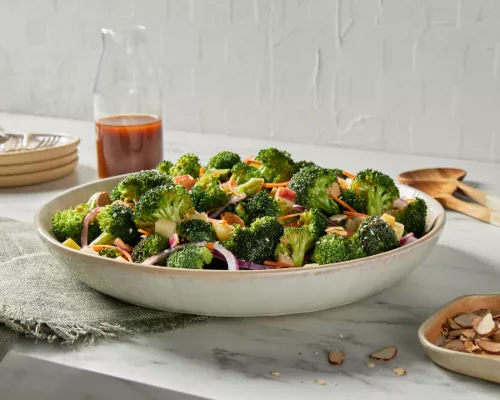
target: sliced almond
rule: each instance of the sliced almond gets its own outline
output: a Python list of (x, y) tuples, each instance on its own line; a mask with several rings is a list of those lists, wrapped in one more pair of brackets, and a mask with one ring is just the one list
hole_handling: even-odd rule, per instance
[(402, 368), (395, 368), (392, 370), (395, 375), (400, 376), (405, 376), (407, 373), (406, 369)]
[(313, 382), (319, 385), (324, 385), (326, 384), (324, 380), (322, 380), (318, 379)]
[(472, 329), (467, 329), (462, 332), (462, 336), (463, 336), (468, 339), (474, 339), (476, 335), (476, 332)]
[(461, 329), (453, 330), (448, 333), (448, 337), (451, 338), (456, 338), (460, 337), (460, 336), (463, 332), (467, 330), (468, 329), (462, 328)]
[(461, 329), (462, 327), (456, 323), (453, 319), (449, 318), (448, 319), (447, 321), (449, 326), (452, 330)]
[(370, 354), (370, 358), (387, 361), (394, 359), (397, 353), (397, 348), (393, 346), (388, 346)]
[(445, 337), (447, 337), (449, 332), (448, 331), (447, 329), (443, 329), (441, 332), (441, 335)]
[(497, 330), (496, 324), (494, 320), (492, 318), (492, 314), (488, 313), (479, 321), (473, 325), (473, 329), (481, 336), (488, 336)]
[(500, 342), (500, 332), (497, 331), (493, 336), (491, 336), (492, 341), (496, 342)]
[(345, 358), (345, 353), (341, 350), (336, 350), (328, 353), (328, 362), (333, 365), (340, 365), (344, 362)]
[(368, 368), (374, 368), (375, 366), (376, 365), (372, 362), (367, 362), (366, 365)]
[(500, 352), (500, 343), (496, 342), (488, 341), (481, 338), (476, 340), (475, 343), (478, 346), (484, 351), (488, 353), (495, 354), (499, 354)]
[(466, 350), (470, 352), (473, 352), (479, 350), (479, 347), (477, 346), (472, 342), (465, 342), (464, 345)]
[(473, 313), (465, 313), (467, 314), (462, 314), (454, 318), (454, 321), (462, 328), (471, 328), (473, 325), (473, 320), (478, 316)]
[(461, 351), (465, 351), (466, 349), (464, 342), (456, 339), (445, 343), (443, 347), (450, 350)]
[(498, 312), (492, 314), (494, 320), (499, 320), (500, 318), (500, 313)]
[(491, 310), (489, 309), (483, 308), (476, 311), (474, 311), (474, 315), (475, 314), (478, 316), (483, 317), (489, 313), (491, 313)]

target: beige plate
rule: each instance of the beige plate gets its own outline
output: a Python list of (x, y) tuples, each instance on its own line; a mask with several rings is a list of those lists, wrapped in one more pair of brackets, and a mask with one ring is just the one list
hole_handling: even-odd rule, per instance
[(500, 293), (490, 293), (492, 294), (473, 295), (469, 295), (457, 298), (444, 306), (422, 324), (419, 329), (418, 333), (419, 339), (425, 351), (431, 360), (442, 367), (462, 374), (471, 376), (498, 383), (500, 383), (500, 356), (496, 355), (478, 354), (465, 353), (442, 348), (436, 344), (441, 337), (441, 329), (443, 324), (450, 318), (455, 316), (460, 313), (467, 313), (482, 309), (500, 310)]
[(46, 160), (32, 163), (24, 164), (8, 165), (4, 166), (0, 165), (0, 178), (5, 177), (12, 175), (18, 175), (49, 170), (65, 165), (74, 161), (78, 158), (77, 152), (76, 150), (71, 153), (62, 157), (55, 158), (51, 158)]
[(58, 133), (41, 133), (29, 132), (36, 136), (36, 134), (43, 135), (58, 135), (62, 136), (57, 145), (56, 146), (44, 149), (17, 152), (13, 153), (8, 153), (0, 152), (0, 166), (7, 166), (21, 164), (33, 163), (61, 157), (68, 155), (75, 151), (79, 143), (80, 139), (74, 136)]
[(78, 159), (77, 156), (74, 160), (64, 165), (51, 169), (39, 172), (22, 174), (16, 175), (0, 176), (0, 187), (11, 187), (22, 186), (41, 183), (57, 179), (69, 174), (74, 170), (78, 163)]

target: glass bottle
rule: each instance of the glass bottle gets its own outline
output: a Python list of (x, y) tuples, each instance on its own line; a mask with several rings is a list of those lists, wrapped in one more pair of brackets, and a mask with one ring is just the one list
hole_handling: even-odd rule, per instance
[(157, 78), (153, 70), (147, 45), (144, 26), (137, 26), (117, 32), (107, 29), (102, 29), (103, 47), (94, 88), (94, 114), (96, 130), (96, 139), (99, 179), (112, 176), (154, 168), (162, 159), (162, 133), (161, 92)]

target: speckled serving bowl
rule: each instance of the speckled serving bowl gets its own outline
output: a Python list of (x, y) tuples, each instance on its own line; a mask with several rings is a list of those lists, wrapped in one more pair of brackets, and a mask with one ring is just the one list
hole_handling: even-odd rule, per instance
[(422, 197), (428, 205), (428, 222), (429, 232), (424, 237), (413, 243), (386, 253), (351, 261), (315, 267), (251, 271), (232, 271), (175, 269), (122, 262), (91, 255), (68, 248), (59, 243), (51, 232), (51, 219), (56, 211), (86, 201), (94, 192), (109, 191), (124, 177), (120, 176), (85, 184), (67, 191), (55, 197), (39, 209), (35, 216), (35, 224), (42, 240), (51, 251), (75, 277), (96, 290), (129, 303), (156, 309), (215, 316), (269, 316), (311, 312), (353, 303), (389, 288), (411, 273), (427, 256), (436, 244), (445, 224), (445, 212), (441, 205), (432, 198), (407, 186), (398, 185), (403, 197)]

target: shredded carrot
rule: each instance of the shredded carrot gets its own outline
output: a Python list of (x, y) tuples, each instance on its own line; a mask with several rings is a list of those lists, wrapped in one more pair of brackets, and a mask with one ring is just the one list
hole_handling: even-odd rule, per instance
[(342, 170), (343, 175), (347, 176), (349, 178), (353, 179), (357, 176), (344, 170), (343, 172)]
[(342, 200), (340, 199), (336, 196), (330, 193), (329, 192), (329, 196), (338, 203), (342, 205), (342, 206), (346, 208), (350, 211), (353, 212), (357, 212), (354, 209)]
[(118, 251), (124, 256), (125, 256), (128, 261), (132, 263), (133, 261), (133, 260), (129, 252), (128, 252), (123, 249), (117, 247)]
[(302, 215), (299, 213), (293, 213), (295, 214), (290, 214), (278, 217), (277, 216), (277, 220), (281, 220), (293, 217), (296, 217)]
[(355, 188), (355, 192), (358, 197), (359, 195), (359, 186), (357, 181), (355, 182), (353, 182)]
[(140, 229), (138, 229), (138, 232), (146, 236), (149, 236), (153, 233)]
[(264, 263), (262, 264), (279, 268), (287, 268), (294, 267), (294, 266), (289, 264), (277, 262), (271, 261), (264, 261)]
[(362, 213), (348, 211), (344, 211), (343, 214), (347, 215), (347, 216), (352, 218), (353, 217), (363, 217), (367, 218), (370, 216)]
[(252, 166), (256, 165), (259, 166), (263, 164), (261, 161), (255, 160), (251, 160), (247, 163), (251, 166)]
[(255, 154), (251, 154), (251, 155), (247, 157), (241, 162), (246, 163), (247, 163), (253, 159), (254, 155)]
[(92, 249), (97, 252), (99, 252), (104, 249), (115, 249), (113, 248), (119, 249), (115, 246), (109, 245), (89, 245), (88, 247)]
[(202, 167), (200, 167), (199, 172), (199, 176), (203, 175), (205, 171), (206, 170)]
[(262, 185), (266, 188), (284, 187), (288, 186), (290, 182), (288, 180), (287, 182), (277, 183), (265, 183)]
[(209, 250), (213, 250), (214, 248), (214, 243), (210, 242), (206, 242), (208, 243), (205, 243), (205, 247), (209, 249)]
[(229, 190), (232, 193), (237, 196), (240, 196), (240, 194), (233, 189), (233, 184), (236, 184), (237, 186), (236, 182), (233, 181), (234, 177), (234, 175), (233, 174), (228, 182), (228, 186), (227, 184)]

